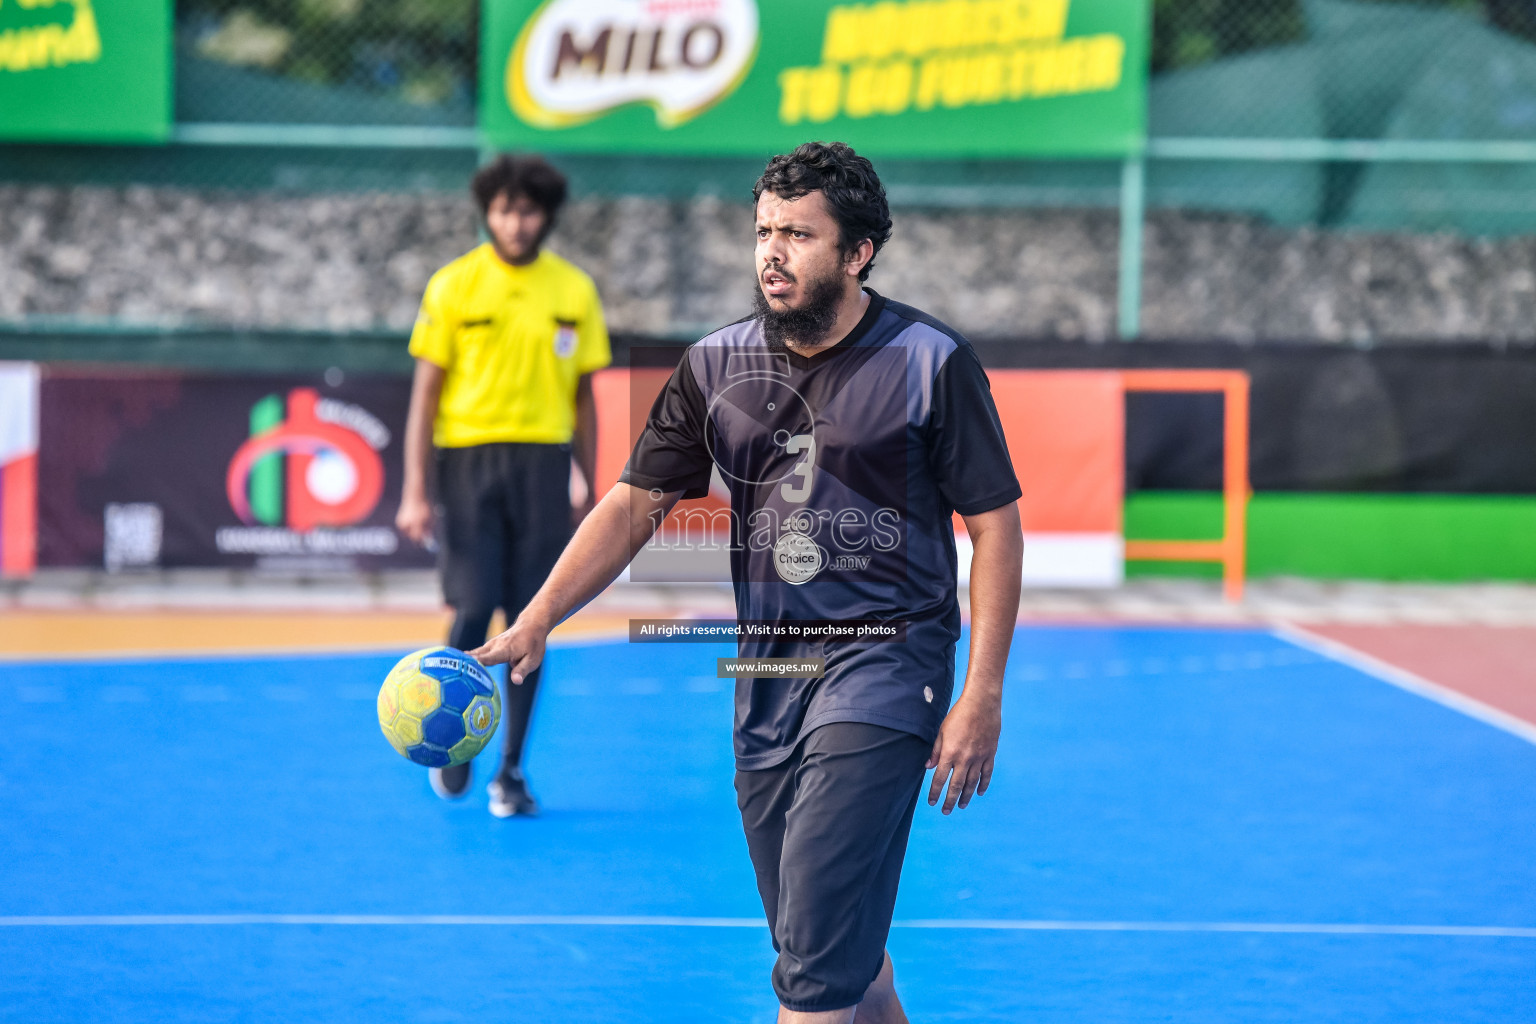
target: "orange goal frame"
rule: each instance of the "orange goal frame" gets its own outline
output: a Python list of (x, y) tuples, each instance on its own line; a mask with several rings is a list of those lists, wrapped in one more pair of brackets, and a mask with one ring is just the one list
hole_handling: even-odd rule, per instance
[(1218, 540), (1126, 540), (1125, 559), (1133, 560), (1216, 562), (1222, 565), (1226, 599), (1236, 602), (1242, 599), (1245, 575), (1247, 501), (1251, 495), (1248, 473), (1249, 449), (1249, 375), (1244, 371), (1171, 369), (1163, 370), (1121, 370), (1124, 391), (1167, 392), (1216, 392), (1224, 395), (1223, 536)]

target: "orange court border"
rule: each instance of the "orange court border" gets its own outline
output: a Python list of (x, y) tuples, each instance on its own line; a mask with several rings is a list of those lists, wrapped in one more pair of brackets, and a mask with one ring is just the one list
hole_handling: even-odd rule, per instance
[[(443, 643), (451, 620), (450, 611), (317, 611), (113, 609), (5, 610), (0, 616), (0, 660), (70, 660), (90, 658), (203, 655), (207, 656), (383, 650), (409, 650)], [(595, 610), (579, 613), (557, 627), (550, 640), (554, 645), (627, 636), (628, 614)]]

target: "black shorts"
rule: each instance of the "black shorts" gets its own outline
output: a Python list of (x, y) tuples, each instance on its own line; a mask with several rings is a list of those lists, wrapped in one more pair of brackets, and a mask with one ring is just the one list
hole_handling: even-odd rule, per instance
[(543, 583), (572, 533), (570, 494), (571, 450), (567, 444), (498, 443), (438, 450), (436, 469), (439, 557), (445, 601), (456, 609), (486, 613), (502, 607), (509, 619), (518, 613)]
[(789, 759), (771, 768), (736, 772), (736, 788), (749, 850), (778, 959), (772, 973), (773, 987), (783, 1007), (800, 1012), (826, 1011), (856, 1005), (881, 969), (911, 822), (932, 745), (916, 735), (864, 723), (828, 723), (804, 736)]

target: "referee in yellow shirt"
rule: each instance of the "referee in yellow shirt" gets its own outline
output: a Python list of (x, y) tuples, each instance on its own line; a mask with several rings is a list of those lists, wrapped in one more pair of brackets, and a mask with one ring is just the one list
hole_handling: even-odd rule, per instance
[[(404, 487), (396, 526), (418, 544), (436, 536), (445, 600), (456, 612), (448, 643), (465, 651), (482, 646), (497, 608), (512, 622), (545, 580), (579, 520), (593, 506), (595, 483), (596, 416), (590, 374), (610, 364), (609, 339), (595, 286), (588, 275), (542, 246), (568, 193), (565, 178), (539, 157), (503, 156), (478, 171), (471, 184), (491, 240), (442, 268), (430, 279), (408, 347), (416, 362), (405, 440)], [(521, 769), (521, 757), (540, 674), (533, 673), (519, 685), (506, 685), (501, 765), (489, 787), (491, 812), (500, 817), (538, 812)], [(471, 765), (431, 770), (433, 789), (444, 798), (462, 797), (471, 785)], [(572, 456), (586, 483), (586, 499), (576, 508), (570, 502)], [(435, 447), (435, 506), (428, 493)]]

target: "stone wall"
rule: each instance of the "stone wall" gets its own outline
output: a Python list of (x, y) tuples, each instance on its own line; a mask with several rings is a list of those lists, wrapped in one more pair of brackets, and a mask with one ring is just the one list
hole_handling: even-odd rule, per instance
[[(408, 328), (430, 272), (476, 243), (476, 214), (469, 200), (450, 196), (221, 194), (172, 189), (0, 187), (0, 320), (45, 315), (84, 320), (336, 329)], [(1536, 340), (1536, 238), (1481, 240), (1442, 235), (1340, 233), (1275, 228), (1251, 219), (1157, 212), (1147, 222), (1143, 323), (1148, 335), (1232, 338), (1308, 338), (1349, 341), (1399, 338)], [(878, 259), (871, 284), (976, 336), (1026, 335), (1101, 340), (1114, 335), (1118, 220), (1112, 211), (897, 211), (895, 236)], [(614, 330), (688, 333), (737, 318), (749, 307), (751, 228), (749, 208), (706, 198), (684, 203), (630, 198), (574, 202), (550, 244), (596, 277)]]

